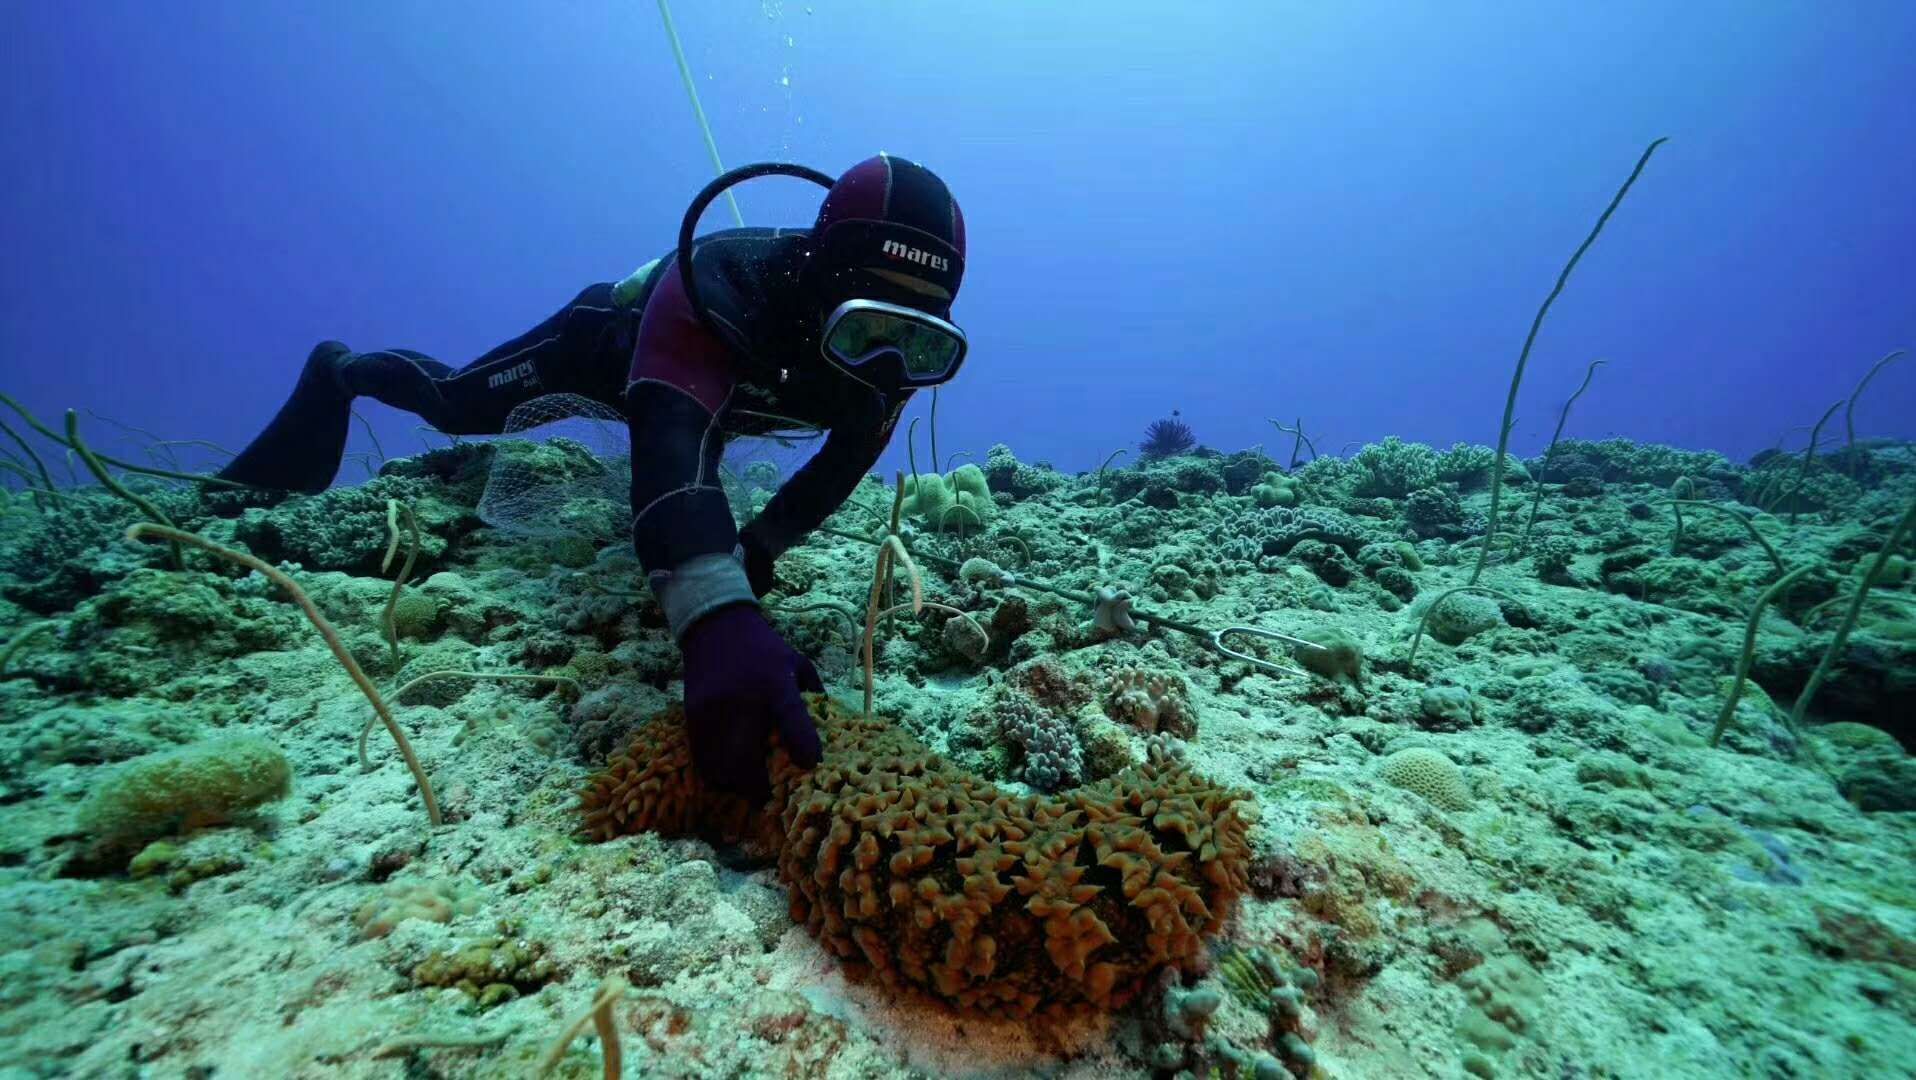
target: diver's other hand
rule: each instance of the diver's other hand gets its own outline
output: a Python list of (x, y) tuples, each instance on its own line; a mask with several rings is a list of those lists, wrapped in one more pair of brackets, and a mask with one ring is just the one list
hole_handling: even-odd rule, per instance
[(753, 594), (761, 599), (775, 587), (775, 557), (769, 549), (749, 527), (740, 531), (738, 539), (740, 557)]
[(771, 795), (766, 765), (769, 738), (775, 731), (795, 763), (806, 769), (818, 764), (821, 742), (801, 692), (823, 692), (823, 684), (812, 663), (783, 640), (754, 605), (734, 604), (704, 615), (684, 633), (682, 643), (685, 665), (685, 719), (694, 764), (707, 784), (761, 801)]

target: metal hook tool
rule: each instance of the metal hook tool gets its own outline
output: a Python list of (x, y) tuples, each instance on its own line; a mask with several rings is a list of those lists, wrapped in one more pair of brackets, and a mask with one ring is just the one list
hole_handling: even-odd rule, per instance
[(1224, 643), (1226, 637), (1238, 634), (1278, 641), (1288, 645), (1327, 652), (1326, 647), (1304, 639), (1274, 631), (1248, 626), (1232, 626), (1213, 632), (1210, 636), (1210, 642), (1213, 648), (1224, 655), (1259, 668), (1300, 675), (1306, 675), (1303, 670), (1266, 660), (1232, 649)]

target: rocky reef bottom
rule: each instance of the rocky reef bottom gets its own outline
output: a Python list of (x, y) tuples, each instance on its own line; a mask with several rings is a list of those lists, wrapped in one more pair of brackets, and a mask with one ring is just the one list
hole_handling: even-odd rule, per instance
[[(1500, 522), (1488, 521), (1489, 450), (1385, 440), (1346, 457), (1297, 462), (1201, 449), (1073, 476), (996, 449), (951, 477), (866, 483), (824, 529), (781, 558), (766, 615), (825, 675), (826, 763), (804, 774), (774, 755), (775, 798), (761, 808), (710, 795), (690, 772), (678, 724), (678, 656), (632, 557), (617, 494), (578, 480), (624, 469), (559, 438), (462, 446), (384, 463), (376, 478), (311, 497), (273, 498), (129, 478), (126, 485), (180, 528), (284, 572), (332, 631), (339, 655), (282, 586), (202, 548), (127, 539), (147, 511), (98, 488), (0, 498), (0, 1074), (12, 1076), (529, 1076), (599, 1076), (612, 1038), (629, 1076), (1658, 1077), (1905, 1075), (1916, 1061), (1916, 573), (1898, 526), (1916, 496), (1916, 453), (1904, 443), (1752, 462), (1623, 441), (1560, 443), (1549, 462), (1510, 463)], [(488, 486), (508, 463), (520, 491), (550, 482), (541, 528), (483, 513)], [(755, 465), (727, 479), (741, 521), (763, 505), (779, 476)], [(894, 510), (911, 562), (874, 595), (873, 574)], [(364, 689), (383, 701), (432, 791), (438, 822)]]

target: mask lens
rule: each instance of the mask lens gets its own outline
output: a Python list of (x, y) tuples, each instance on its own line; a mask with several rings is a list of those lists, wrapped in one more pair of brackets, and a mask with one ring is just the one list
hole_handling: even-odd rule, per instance
[(832, 327), (827, 345), (832, 354), (843, 362), (850, 364), (862, 363), (883, 343), (876, 341), (872, 321), (866, 312), (853, 311), (839, 318)]
[(906, 374), (913, 379), (930, 379), (946, 374), (955, 366), (962, 348), (961, 340), (939, 328), (911, 318), (869, 307), (860, 307), (841, 311), (831, 325), (825, 344), (832, 355), (845, 365), (858, 366), (883, 353), (894, 352), (901, 357)]
[(898, 343), (908, 372), (915, 377), (928, 377), (941, 374), (950, 368), (956, 357), (957, 342), (947, 335), (921, 325), (900, 323)]

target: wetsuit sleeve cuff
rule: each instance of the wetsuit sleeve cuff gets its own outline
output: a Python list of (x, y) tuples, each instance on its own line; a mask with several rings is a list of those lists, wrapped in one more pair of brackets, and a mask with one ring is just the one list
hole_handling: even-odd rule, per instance
[(652, 586), (675, 640), (682, 640), (685, 631), (705, 615), (719, 608), (737, 603), (758, 604), (745, 571), (738, 560), (729, 554), (713, 553), (691, 557), (668, 574), (654, 575)]

